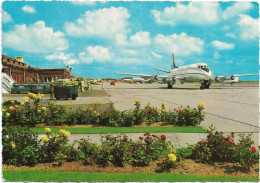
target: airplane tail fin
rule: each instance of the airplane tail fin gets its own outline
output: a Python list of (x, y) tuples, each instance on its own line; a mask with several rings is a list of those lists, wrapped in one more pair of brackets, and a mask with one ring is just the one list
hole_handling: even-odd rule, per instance
[(171, 69), (179, 68), (175, 65), (174, 58), (174, 53), (172, 53), (172, 62)]

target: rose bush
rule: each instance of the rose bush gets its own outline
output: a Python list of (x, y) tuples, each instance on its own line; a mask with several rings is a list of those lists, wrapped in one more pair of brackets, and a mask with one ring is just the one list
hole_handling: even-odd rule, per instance
[(199, 141), (196, 145), (191, 145), (192, 153), (191, 157), (196, 160), (202, 162), (206, 163), (213, 162), (224, 162), (239, 163), (242, 169), (249, 171), (251, 167), (259, 161), (259, 154), (254, 146), (252, 146), (254, 142), (251, 139), (251, 134), (246, 135), (244, 134), (240, 135), (239, 143), (234, 143), (234, 135), (232, 132), (229, 136), (224, 136), (222, 132), (215, 131), (212, 126), (208, 131), (208, 135), (206, 140)]

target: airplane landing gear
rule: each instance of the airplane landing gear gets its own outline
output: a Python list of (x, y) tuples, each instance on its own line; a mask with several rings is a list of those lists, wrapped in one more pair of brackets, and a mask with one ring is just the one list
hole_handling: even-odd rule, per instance
[(200, 88), (201, 90), (205, 89), (209, 89), (210, 83), (208, 81), (204, 81), (201, 85)]

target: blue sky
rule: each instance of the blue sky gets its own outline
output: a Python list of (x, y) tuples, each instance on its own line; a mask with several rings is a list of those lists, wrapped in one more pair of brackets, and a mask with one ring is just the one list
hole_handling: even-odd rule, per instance
[[(90, 78), (121, 78), (113, 72), (120, 72), (150, 74), (154, 73), (163, 74), (152, 69), (151, 67), (158, 67), (165, 70), (170, 70), (171, 55), (174, 51), (176, 65), (180, 66), (200, 62), (207, 63), (215, 75), (259, 73), (259, 5), (254, 2), (167, 2), (156, 1), (152, 2), (138, 1), (97, 2), (89, 1), (80, 2), (60, 1), (7, 1), (2, 3), (2, 53), (12, 57), (23, 56), (26, 63), (34, 67), (49, 68), (64, 68), (65, 64), (72, 65), (74, 75)], [(257, 76), (248, 79), (258, 80)]]

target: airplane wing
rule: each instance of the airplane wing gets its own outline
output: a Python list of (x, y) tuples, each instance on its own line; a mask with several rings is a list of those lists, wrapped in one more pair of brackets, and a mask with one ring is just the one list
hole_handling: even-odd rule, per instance
[(170, 71), (163, 70), (158, 68), (151, 68), (153, 69), (167, 73), (170, 73)]
[(124, 73), (116, 73), (114, 74), (121, 75), (125, 75), (134, 76), (138, 76), (147, 78), (151, 77), (151, 79), (154, 75), (155, 74), (150, 75), (142, 74), (138, 74)]
[(218, 76), (213, 76), (212, 79), (217, 82), (223, 82), (228, 81), (233, 82), (231, 81), (238, 82), (238, 78), (240, 77), (247, 76), (255, 76), (260, 74), (234, 74), (234, 75)]
[(250, 76), (255, 76), (260, 74), (235, 74), (233, 75), (219, 76), (214, 76), (219, 78), (232, 77), (237, 77)]

